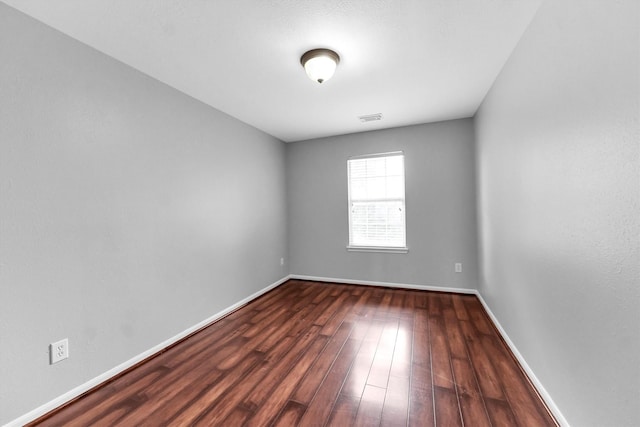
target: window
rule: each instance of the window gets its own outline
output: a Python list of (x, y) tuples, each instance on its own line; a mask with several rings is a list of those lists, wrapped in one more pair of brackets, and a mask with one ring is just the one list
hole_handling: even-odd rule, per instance
[(394, 152), (349, 158), (348, 163), (349, 225), (349, 250), (375, 250), (397, 252), (406, 252), (404, 164), (404, 156), (402, 152)]

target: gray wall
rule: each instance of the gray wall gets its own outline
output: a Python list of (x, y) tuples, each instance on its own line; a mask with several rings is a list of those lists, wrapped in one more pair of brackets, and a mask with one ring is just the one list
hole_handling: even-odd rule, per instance
[[(154, 346), (287, 275), (279, 260), (286, 255), (285, 144), (194, 100), (27, 17), (0, 3), (0, 342), (0, 424), (10, 421)], [(66, 337), (70, 339), (70, 358), (50, 367), (48, 363), (48, 343)]]
[(479, 289), (515, 344), (572, 426), (640, 426), (640, 253), (639, 67), (638, 58), (640, 3), (634, 0), (610, 2), (601, 1), (564, 0), (544, 2), (477, 114), (478, 190), (482, 264)]
[[(475, 193), (473, 126), (471, 119), (452, 121), (347, 135), (296, 143), (287, 145), (287, 175), (289, 219), (290, 270), (293, 274), (357, 280), (377, 281), (421, 285), (475, 288), (477, 279)], [(402, 254), (348, 252), (347, 159), (351, 156), (400, 150), (405, 152), (407, 243), (410, 253)], [(463, 263), (463, 273), (454, 273), (454, 264), (458, 261)]]

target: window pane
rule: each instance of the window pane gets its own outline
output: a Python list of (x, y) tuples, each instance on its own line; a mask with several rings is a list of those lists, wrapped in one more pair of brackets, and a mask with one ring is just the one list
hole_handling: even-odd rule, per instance
[(404, 177), (404, 160), (403, 156), (392, 156), (387, 158), (387, 176), (400, 176)]
[(376, 158), (366, 159), (367, 169), (367, 177), (384, 177), (386, 174), (386, 158), (382, 157), (378, 157)]
[(352, 200), (362, 200), (367, 199), (367, 182), (366, 178), (362, 178), (358, 177), (359, 178), (352, 178), (351, 182), (350, 191), (351, 196)]
[(366, 171), (366, 162), (363, 158), (349, 161), (349, 173), (352, 178), (363, 178), (367, 176)]
[(382, 199), (386, 197), (386, 190), (385, 185), (386, 181), (385, 177), (372, 177), (367, 180), (367, 186), (366, 184), (367, 192), (367, 199)]
[(395, 153), (388, 156), (380, 155), (348, 160), (349, 188), (349, 235), (350, 245), (359, 246), (377, 246), (404, 247), (406, 243), (404, 200), (405, 195), (404, 182), (404, 156)]
[(351, 244), (361, 246), (373, 245), (376, 246), (404, 246), (404, 215), (401, 201), (393, 202), (364, 202), (354, 203), (352, 207), (351, 218)]
[(386, 178), (386, 197), (391, 198), (395, 198), (400, 199), (404, 198), (404, 176), (394, 176)]

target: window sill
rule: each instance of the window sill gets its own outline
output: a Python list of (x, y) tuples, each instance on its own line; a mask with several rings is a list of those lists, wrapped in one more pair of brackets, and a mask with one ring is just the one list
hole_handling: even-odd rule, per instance
[(386, 247), (364, 246), (347, 246), (347, 251), (358, 252), (365, 252), (388, 253), (408, 253), (408, 247)]

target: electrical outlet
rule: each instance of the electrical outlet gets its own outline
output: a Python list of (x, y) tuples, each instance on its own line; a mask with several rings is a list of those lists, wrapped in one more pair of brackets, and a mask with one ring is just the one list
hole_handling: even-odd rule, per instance
[(50, 344), (50, 365), (58, 362), (69, 357), (69, 347), (68, 338)]
[(462, 271), (462, 263), (455, 263), (455, 272), (457, 273), (461, 273)]
[(283, 266), (284, 266), (284, 258), (280, 258), (280, 265)]

